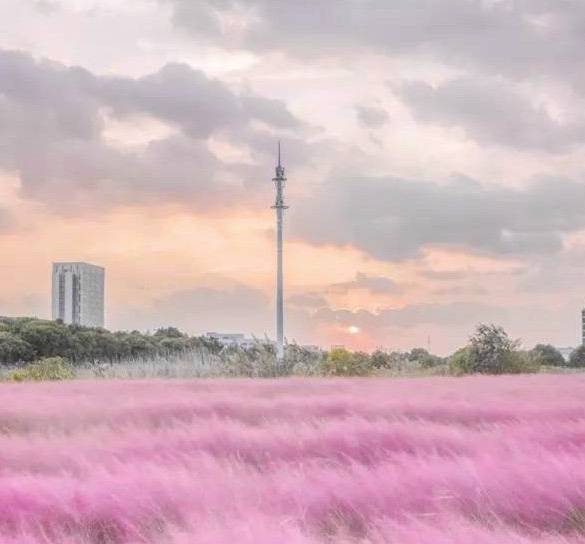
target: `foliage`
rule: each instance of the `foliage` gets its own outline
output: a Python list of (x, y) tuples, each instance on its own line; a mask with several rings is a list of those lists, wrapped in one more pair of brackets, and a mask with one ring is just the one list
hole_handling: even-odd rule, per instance
[(165, 328), (160, 328), (155, 331), (154, 336), (160, 336), (168, 338), (172, 338), (177, 339), (183, 338), (187, 336), (175, 327), (167, 327)]
[(417, 362), (423, 368), (430, 368), (438, 366), (444, 363), (443, 359), (430, 353), (426, 349), (420, 348), (414, 348), (408, 355), (408, 360), (412, 362)]
[(538, 344), (533, 349), (531, 352), (532, 357), (542, 366), (566, 366), (566, 362), (561, 352), (552, 345)]
[(290, 374), (300, 376), (314, 376), (318, 375), (323, 361), (326, 356), (325, 352), (318, 350), (310, 350), (296, 344), (290, 344), (285, 347), (285, 368)]
[(492, 324), (490, 325), (481, 324), (477, 328), (475, 335), (471, 337), (469, 345), (458, 351), (450, 358), (449, 365), (452, 374), (459, 375), (476, 373), (485, 374), (497, 374), (531, 372), (538, 371), (540, 363), (528, 354), (518, 351), (519, 341), (510, 339), (503, 328)]
[(21, 362), (27, 362), (33, 360), (35, 353), (31, 344), (15, 334), (4, 330), (6, 331), (0, 331), (0, 361), (11, 364)]
[(470, 374), (474, 372), (471, 356), (471, 351), (469, 347), (464, 347), (456, 351), (449, 359), (449, 370), (451, 374), (457, 376), (461, 375)]
[(29, 318), (0, 318), (0, 364), (11, 364), (21, 361), (29, 361), (41, 358), (58, 356), (66, 358), (75, 365), (83, 363), (112, 363), (133, 358), (162, 356), (181, 353), (203, 347), (217, 352), (222, 348), (215, 342), (200, 338), (187, 336), (174, 327), (159, 329), (153, 335), (132, 331), (111, 332), (101, 328), (92, 328), (65, 324), (59, 321), (52, 321)]
[(353, 353), (343, 348), (336, 348), (331, 351), (323, 362), (323, 374), (331, 376), (367, 376), (371, 371), (370, 362), (370, 358), (367, 353), (357, 352)]
[(74, 379), (74, 371), (66, 361), (60, 357), (50, 357), (29, 364), (22, 368), (11, 371), (8, 375), (8, 380), (17, 382), (28, 381), (49, 381)]
[(582, 345), (577, 348), (571, 353), (569, 361), (569, 366), (577, 368), (585, 368), (585, 346)]
[(380, 349), (378, 349), (372, 353), (371, 358), (371, 366), (376, 369), (390, 369), (392, 361), (391, 360), (390, 354)]

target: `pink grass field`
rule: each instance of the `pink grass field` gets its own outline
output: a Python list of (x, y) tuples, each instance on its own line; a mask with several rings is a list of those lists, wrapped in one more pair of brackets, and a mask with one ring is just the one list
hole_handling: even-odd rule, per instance
[(585, 375), (410, 379), (235, 381), (92, 381), (0, 385), (0, 543), (219, 543), (242, 544), (343, 542), (412, 544), (585, 543)]

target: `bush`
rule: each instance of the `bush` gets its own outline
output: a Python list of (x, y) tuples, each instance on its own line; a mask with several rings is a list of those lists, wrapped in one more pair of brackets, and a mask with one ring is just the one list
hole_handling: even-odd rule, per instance
[(391, 362), (390, 355), (384, 351), (378, 349), (372, 353), (371, 358), (371, 364), (373, 368), (379, 369), (383, 369), (390, 368)]
[(402, 369), (409, 361), (408, 354), (394, 351), (389, 353), (381, 350), (377, 350), (370, 356), (370, 363), (372, 368), (379, 369), (401, 371)]
[(585, 346), (580, 346), (572, 352), (570, 356), (569, 363), (569, 367), (581, 368), (585, 368)]
[(504, 355), (504, 369), (503, 373), (511, 374), (530, 373), (535, 373), (539, 372), (541, 364), (539, 360), (533, 356), (532, 352), (520, 351), (512, 351)]
[(422, 368), (428, 369), (443, 364), (444, 361), (439, 357), (431, 354), (426, 349), (420, 348), (414, 348), (408, 355), (408, 360), (411, 362), (415, 362), (419, 364)]
[(27, 362), (34, 359), (34, 349), (30, 344), (15, 334), (5, 331), (0, 331), (0, 363), (10, 364), (17, 363), (22, 361)]
[(359, 352), (352, 353), (345, 349), (341, 348), (337, 348), (332, 350), (324, 361), (323, 372), (325, 375), (336, 376), (365, 376), (371, 373), (371, 363), (369, 355), (365, 353)]
[(485, 374), (503, 374), (537, 372), (540, 366), (540, 361), (530, 353), (517, 351), (519, 341), (511, 340), (503, 329), (494, 325), (479, 325), (475, 335), (471, 338), (468, 346), (456, 352), (449, 360), (449, 367), (452, 374), (459, 375), (478, 373)]
[(465, 347), (460, 349), (449, 358), (449, 369), (450, 373), (456, 376), (474, 373), (472, 358), (469, 347)]
[(531, 354), (535, 361), (538, 361), (540, 365), (549, 366), (566, 366), (565, 360), (561, 353), (554, 346), (550, 345), (538, 344), (532, 349)]
[(53, 357), (39, 360), (19, 369), (13, 371), (8, 374), (8, 380), (17, 382), (28, 381), (44, 381), (65, 380), (74, 378), (74, 374), (73, 370), (67, 362), (62, 357)]

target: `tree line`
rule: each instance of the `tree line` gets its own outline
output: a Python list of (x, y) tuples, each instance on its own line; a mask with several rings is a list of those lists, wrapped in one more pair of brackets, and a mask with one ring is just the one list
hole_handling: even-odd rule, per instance
[(63, 357), (73, 364), (88, 363), (115, 363), (123, 360), (164, 356), (200, 348), (204, 348), (213, 353), (218, 351), (222, 348), (216, 340), (204, 337), (195, 337), (189, 336), (172, 327), (158, 329), (153, 334), (147, 334), (136, 331), (123, 331), (111, 332), (102, 328), (93, 328), (74, 325), (67, 325), (60, 321), (52, 321), (33, 318), (16, 318), (0, 317), (0, 364), (10, 365), (15, 363), (28, 362), (49, 357)]
[(173, 327), (161, 328), (151, 333), (124, 331), (111, 332), (102, 328), (92, 328), (33, 318), (16, 318), (0, 317), (0, 365), (15, 365), (57, 357), (64, 358), (71, 366), (109, 364), (133, 361), (176, 357), (189, 352), (197, 351), (210, 362), (220, 366), (226, 375), (260, 377), (293, 375), (365, 376), (388, 373), (417, 373), (461, 375), (468, 374), (495, 374), (536, 372), (545, 367), (562, 367), (585, 368), (585, 347), (576, 348), (567, 362), (557, 349), (550, 345), (539, 344), (531, 350), (521, 350), (519, 341), (511, 339), (503, 329), (495, 325), (479, 325), (467, 344), (448, 358), (439, 357), (420, 347), (407, 352), (377, 350), (370, 354), (335, 348), (329, 352), (308, 350), (295, 344), (286, 346), (284, 361), (277, 363), (274, 346), (268, 342), (258, 342), (251, 348), (224, 347), (216, 339), (188, 335)]

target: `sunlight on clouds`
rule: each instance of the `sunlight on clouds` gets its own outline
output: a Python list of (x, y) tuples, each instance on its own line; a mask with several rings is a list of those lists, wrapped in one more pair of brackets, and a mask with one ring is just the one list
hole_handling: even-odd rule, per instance
[(108, 144), (121, 149), (134, 146), (144, 146), (155, 140), (162, 140), (169, 137), (174, 134), (178, 134), (179, 130), (161, 121), (151, 117), (143, 115), (134, 115), (123, 120), (112, 117), (106, 110), (102, 110), (102, 119), (104, 124), (104, 128), (102, 134)]

